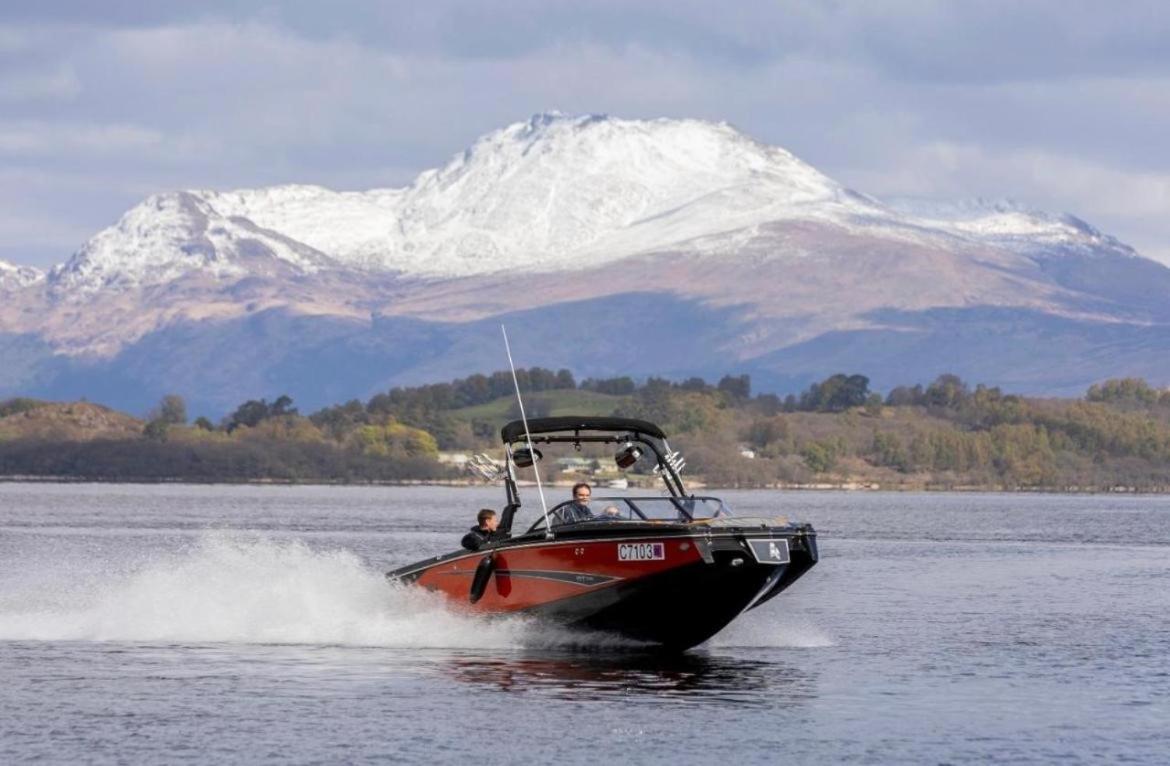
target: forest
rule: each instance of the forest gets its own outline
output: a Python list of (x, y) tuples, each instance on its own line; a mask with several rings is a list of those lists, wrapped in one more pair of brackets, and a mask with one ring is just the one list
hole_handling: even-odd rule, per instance
[[(789, 396), (753, 392), (749, 375), (726, 375), (718, 381), (614, 378), (577, 380), (569, 370), (518, 369), (528, 416), (579, 414), (637, 417), (660, 424), (687, 459), (687, 480), (700, 487), (856, 487), (860, 488), (1162, 492), (1170, 488), (1170, 394), (1136, 378), (1120, 378), (1093, 385), (1078, 399), (1024, 397), (943, 374), (932, 381), (876, 392), (863, 374), (835, 374)], [(0, 402), (0, 477), (71, 480), (237, 482), (472, 482), (460, 467), (470, 453), (500, 456), (499, 427), (519, 415), (509, 371), (411, 387), (401, 387), (303, 414), (288, 395), (246, 401), (215, 423), (205, 416), (189, 420), (182, 396), (168, 395), (141, 418), (88, 402), (52, 402), (20, 398)], [(611, 470), (587, 454), (581, 459), (541, 464), (547, 481), (612, 480)], [(653, 481), (642, 465), (623, 478), (635, 486)]]

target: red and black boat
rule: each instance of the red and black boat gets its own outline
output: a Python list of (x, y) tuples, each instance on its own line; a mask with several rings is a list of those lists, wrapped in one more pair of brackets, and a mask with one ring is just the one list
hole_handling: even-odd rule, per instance
[[(817, 562), (816, 534), (809, 524), (793, 524), (782, 518), (735, 517), (719, 498), (687, 494), (680, 477), (683, 460), (667, 444), (666, 435), (652, 423), (627, 418), (568, 416), (515, 421), (502, 428), (505, 457), (500, 473), (508, 499), (495, 536), (482, 550), (463, 550), (421, 561), (387, 574), (391, 579), (438, 591), (474, 612), (536, 615), (572, 627), (613, 633), (680, 651), (709, 639), (746, 610), (757, 608), (786, 589)], [(651, 465), (667, 487), (664, 495), (594, 497), (588, 514), (569, 508), (570, 500), (546, 511), (524, 533), (511, 532), (521, 505), (517, 484), (517, 469), (532, 466), (542, 457), (537, 445), (617, 445), (617, 466)]]

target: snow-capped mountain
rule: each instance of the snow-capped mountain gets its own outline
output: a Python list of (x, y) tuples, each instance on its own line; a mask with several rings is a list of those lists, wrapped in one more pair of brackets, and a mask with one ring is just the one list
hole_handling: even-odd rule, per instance
[(440, 169), (424, 172), (407, 188), (343, 193), (315, 186), (295, 185), (225, 192), (192, 190), (153, 196), (126, 214), (116, 225), (98, 234), (50, 277), (55, 284), (85, 291), (166, 283), (193, 270), (220, 280), (232, 280), (282, 264), (300, 274), (336, 267), (435, 279), (513, 271), (538, 272), (588, 269), (637, 254), (668, 249), (698, 252), (736, 248), (760, 226), (780, 221), (813, 221), (871, 230), (882, 224), (890, 238), (942, 233), (976, 242), (1027, 249), (1057, 245), (1085, 249), (1116, 248), (1119, 244), (1071, 216), (1055, 216), (1005, 203), (886, 205), (846, 189), (782, 149), (761, 144), (727, 125), (691, 120), (624, 120), (598, 116), (571, 117), (551, 112), (488, 134)]
[(1012, 200), (989, 200), (979, 198), (956, 202), (902, 198), (885, 200), (892, 209), (905, 216), (906, 220), (930, 229), (941, 229), (962, 237), (1037, 255), (1057, 255), (1072, 252), (1089, 255), (1139, 256), (1132, 248), (1111, 236), (1104, 234), (1076, 216), (1069, 214), (1054, 214), (1030, 208)]
[(636, 254), (670, 249), (705, 253), (726, 239), (732, 250), (760, 226), (780, 221), (815, 221), (871, 230), (881, 223), (889, 236), (912, 237), (927, 231), (998, 245), (1072, 245), (1093, 248), (1103, 244), (1102, 235), (1073, 217), (1051, 215), (1001, 203), (949, 206), (888, 207), (848, 190), (784, 150), (759, 143), (726, 124), (687, 120), (624, 120), (598, 116), (572, 117), (550, 112), (490, 133), (440, 169), (423, 172), (410, 187), (345, 193), (304, 184), (225, 192), (191, 190), (153, 196), (127, 213), (116, 225), (99, 233), (50, 277), (55, 284), (85, 291), (166, 283), (193, 270), (223, 281), (273, 268), (273, 259), (302, 274), (334, 267), (433, 278), (462, 277), (510, 271), (543, 272), (592, 268)]
[(300, 272), (312, 272), (330, 263), (329, 259), (305, 245), (274, 231), (265, 230), (246, 218), (224, 214), (198, 192), (175, 192), (152, 196), (125, 214), (116, 225), (100, 232), (66, 263), (49, 272), (49, 280), (58, 292), (90, 293), (103, 289), (120, 289), (167, 283), (193, 271), (222, 281), (279, 271), (281, 266)]
[(406, 188), (340, 192), (306, 184), (233, 191), (186, 190), (155, 195), (139, 204), (47, 275), (0, 264), (0, 351), (13, 361), (0, 376), (0, 391), (90, 394), (85, 386), (135, 391), (136, 402), (170, 390), (198, 389), (215, 408), (280, 388), (317, 403), (368, 394), (395, 381), (412, 382), (495, 368), (498, 323), (509, 317), (522, 323), (539, 349), (525, 363), (569, 367), (583, 374), (713, 374), (746, 369), (774, 388), (799, 387), (811, 379), (844, 370), (868, 373), (878, 385), (914, 382), (946, 370), (1025, 391), (1075, 391), (1109, 374), (1138, 374), (1170, 383), (1170, 328), (1170, 271), (1074, 216), (1032, 210), (1012, 202), (881, 201), (846, 188), (782, 149), (761, 144), (726, 124), (687, 120), (633, 120), (549, 113), (489, 133), (441, 168), (424, 172)]
[(95, 288), (164, 282), (196, 268), (218, 278), (240, 277), (247, 270), (240, 255), (259, 241), (270, 254), (304, 272), (321, 268), (323, 254), (338, 266), (427, 277), (469, 276), (510, 270), (543, 271), (587, 268), (642, 252), (781, 219), (807, 218), (841, 220), (877, 209), (785, 151), (760, 144), (727, 125), (688, 120), (638, 121), (544, 114), (487, 135), (440, 169), (425, 172), (408, 188), (345, 193), (304, 185), (227, 192), (185, 191), (151, 197), (93, 239), (53, 277), (73, 287)]
[(16, 265), (0, 259), (0, 291), (13, 290), (29, 286), (43, 279), (45, 274), (41, 271), (32, 267)]

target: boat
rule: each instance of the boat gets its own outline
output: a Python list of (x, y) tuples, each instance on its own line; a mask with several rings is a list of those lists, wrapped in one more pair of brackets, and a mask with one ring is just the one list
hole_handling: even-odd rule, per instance
[[(461, 550), (420, 561), (386, 574), (390, 580), (440, 593), (453, 604), (475, 613), (531, 616), (570, 628), (611, 634), (669, 650), (683, 651), (707, 641), (745, 611), (761, 607), (791, 586), (818, 561), (816, 534), (811, 525), (775, 518), (734, 516), (727, 504), (717, 497), (688, 494), (680, 477), (686, 461), (668, 446), (666, 434), (653, 423), (626, 417), (562, 416), (512, 421), (502, 428), (504, 459), (493, 478), (502, 479), (506, 497), (496, 534), (480, 551)], [(598, 445), (616, 448), (614, 459), (619, 469), (658, 475), (666, 489), (661, 494), (593, 496), (584, 518), (566, 502), (545, 508), (537, 468), (542, 451), (556, 446), (596, 450)], [(542, 503), (537, 519), (521, 531), (516, 523), (523, 508), (518, 485), (520, 469), (532, 468)]]

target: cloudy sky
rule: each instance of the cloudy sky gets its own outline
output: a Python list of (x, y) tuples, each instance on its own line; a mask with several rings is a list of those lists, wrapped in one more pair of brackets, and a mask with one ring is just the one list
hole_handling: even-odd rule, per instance
[(0, 7), (0, 259), (43, 266), (62, 261), (98, 230), (151, 192), (180, 188), (239, 188), (295, 181), (351, 190), (407, 184), (418, 171), (441, 164), (481, 134), (541, 111), (602, 112), (625, 117), (695, 117), (730, 122), (760, 140), (783, 146), (840, 181), (875, 196), (1008, 197), (1046, 210), (1072, 211), (1152, 256), (1170, 262), (1170, 9), (1165, 1), (899, 2), (744, 2), (529, 0), (495, 2), (204, 2), (41, 0)]

